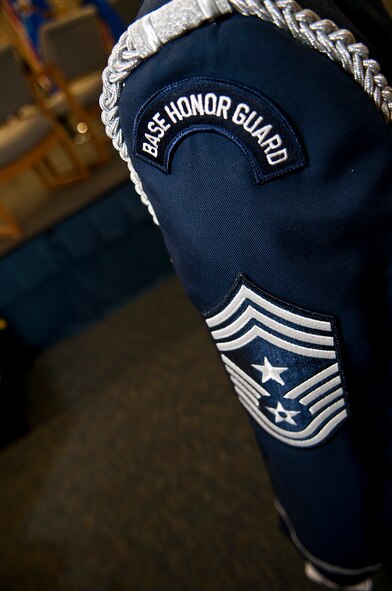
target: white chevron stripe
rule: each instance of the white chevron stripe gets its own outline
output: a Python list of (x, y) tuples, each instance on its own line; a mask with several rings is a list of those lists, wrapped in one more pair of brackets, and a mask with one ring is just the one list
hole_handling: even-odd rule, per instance
[(209, 327), (214, 327), (224, 322), (233, 315), (246, 299), (248, 299), (260, 307), (277, 316), (298, 325), (313, 329), (331, 332), (332, 328), (330, 322), (318, 320), (314, 318), (307, 317), (297, 314), (277, 305), (273, 304), (254, 292), (249, 288), (244, 285), (242, 285), (238, 292), (227, 306), (220, 312), (206, 319), (206, 322)]
[(254, 399), (255, 404), (257, 405), (259, 400), (260, 400), (261, 396), (255, 392), (249, 384), (240, 378), (236, 376), (230, 374), (230, 378), (233, 384), (236, 385), (242, 386), (242, 388), (248, 392), (250, 396)]
[(322, 399), (311, 406), (308, 409), (312, 415), (316, 415), (320, 410), (331, 403), (332, 401), (343, 397), (343, 390), (344, 389), (340, 388), (330, 394), (322, 398)]
[[(256, 400), (260, 400), (261, 396), (254, 387), (255, 383), (254, 385), (250, 384), (250, 380), (246, 381), (246, 380), (238, 376), (234, 371), (227, 367), (226, 368), (226, 369), (232, 382), (238, 383), (250, 391)], [(264, 396), (270, 396), (269, 394), (265, 393)]]
[(251, 387), (257, 392), (263, 396), (270, 396), (270, 393), (255, 381), (245, 372), (224, 355), (221, 355), (222, 359), (229, 374), (242, 379), (248, 383), (250, 387)]
[(334, 346), (334, 340), (332, 336), (319, 335), (297, 330), (279, 322), (254, 309), (250, 304), (243, 313), (233, 322), (224, 328), (211, 332), (212, 336), (216, 340), (227, 338), (239, 331), (252, 319), (256, 320), (275, 331), (280, 333), (287, 337), (316, 345), (329, 346)]
[[(308, 424), (306, 428), (301, 431), (289, 431), (280, 427), (279, 427), (266, 418), (256, 405), (254, 407), (254, 411), (260, 414), (260, 418), (269, 425), (274, 433), (284, 436), (289, 439), (304, 439), (310, 437), (318, 428), (322, 424), (326, 422), (329, 417), (333, 415), (345, 405), (344, 399), (337, 401), (320, 413)], [(236, 386), (235, 389), (238, 394), (242, 394), (243, 390), (241, 386)]]
[(310, 447), (316, 445), (324, 440), (332, 430), (348, 416), (346, 409), (344, 409), (339, 412), (329, 421), (324, 426), (318, 433), (309, 439), (301, 440), (288, 439), (287, 432), (283, 435), (272, 430), (273, 425), (268, 423), (260, 411), (247, 402), (245, 398), (237, 392), (239, 396), (240, 401), (249, 413), (261, 427), (271, 435), (287, 444), (297, 447)]
[(256, 337), (260, 337), (269, 342), (283, 349), (308, 357), (328, 359), (336, 359), (336, 354), (334, 350), (315, 349), (310, 347), (300, 346), (284, 340), (269, 333), (257, 326), (253, 326), (252, 328), (239, 338), (229, 341), (221, 343), (216, 343), (218, 350), (223, 351), (230, 351), (240, 348), (255, 339)]
[(341, 381), (340, 374), (328, 381), (324, 384), (313, 390), (299, 401), (303, 405), (307, 405), (314, 400), (318, 398), (323, 394), (336, 387), (341, 385)]
[(249, 401), (250, 402), (256, 407), (258, 407), (258, 398), (255, 398), (254, 393), (250, 392), (246, 385), (240, 383), (237, 379), (233, 377), (231, 380), (233, 384), (234, 388), (237, 393), (240, 392), (245, 396), (246, 396)]
[(298, 385), (284, 395), (284, 398), (290, 399), (294, 399), (304, 392), (305, 392), (322, 381), (326, 378), (331, 376), (338, 372), (338, 364), (336, 363), (318, 373), (307, 380)]

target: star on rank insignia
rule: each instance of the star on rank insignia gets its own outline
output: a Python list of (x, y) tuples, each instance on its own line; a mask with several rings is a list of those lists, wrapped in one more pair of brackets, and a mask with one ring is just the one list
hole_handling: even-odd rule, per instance
[(289, 424), (296, 425), (296, 423), (293, 417), (298, 414), (300, 414), (300, 411), (292, 411), (286, 410), (279, 401), (276, 408), (266, 407), (266, 409), (270, 411), (275, 417), (275, 423), (278, 423), (284, 421), (288, 422)]
[(270, 380), (274, 380), (284, 386), (284, 382), (280, 374), (288, 369), (285, 367), (276, 367), (272, 366), (267, 357), (264, 357), (264, 365), (259, 365), (253, 364), (252, 366), (262, 372), (262, 384)]
[(318, 445), (331, 436), (349, 415), (349, 410), (337, 342), (335, 319), (331, 316), (315, 314), (279, 300), (263, 291), (241, 274), (237, 279), (227, 298), (212, 314), (206, 317), (206, 322), (240, 401), (256, 423), (270, 435), (288, 445), (305, 448)]

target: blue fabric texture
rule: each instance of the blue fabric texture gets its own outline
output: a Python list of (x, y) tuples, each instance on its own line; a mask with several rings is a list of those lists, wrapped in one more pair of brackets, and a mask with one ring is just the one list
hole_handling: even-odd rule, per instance
[(33, 239), (0, 260), (0, 272), (2, 279), (0, 290), (0, 312), (26, 345), (36, 348), (43, 348), (48, 346), (94, 321), (156, 281), (172, 269), (158, 230), (153, 224), (147, 211), (141, 203), (133, 188), (127, 183), (93, 204)]
[[(227, 294), (239, 275), (245, 275), (259, 289), (290, 305), (324, 316), (334, 316), (339, 335), (341, 363), (345, 376), (350, 414), (333, 435), (314, 448), (298, 449), (278, 440), (250, 418), (259, 443), (267, 462), (275, 490), (291, 521), (301, 543), (311, 555), (327, 563), (325, 575), (337, 581), (356, 582), (382, 560), (392, 530), (390, 484), (392, 449), (390, 441), (392, 410), (388, 394), (391, 389), (391, 361), (388, 346), (391, 323), (391, 251), (392, 191), (391, 174), (392, 134), (381, 115), (353, 78), (324, 56), (312, 50), (269, 23), (236, 14), (204, 26), (163, 47), (160, 52), (138, 67), (125, 82), (120, 101), (120, 121), (131, 154), (136, 119), (143, 106), (166, 87), (199, 77), (224, 80), (262, 94), (283, 112), (301, 136), (309, 162), (307, 166), (258, 186), (251, 165), (241, 149), (228, 138), (203, 129), (184, 137), (175, 150), (169, 175), (135, 155), (133, 161), (157, 215), (166, 244), (178, 274), (191, 300), (205, 317), (224, 305)], [(157, 7), (164, 2), (145, 2), (144, 10)], [(284, 367), (290, 360), (288, 356), (273, 362)], [(319, 2), (326, 16), (330, 3)], [(340, 19), (350, 28), (344, 15)]]

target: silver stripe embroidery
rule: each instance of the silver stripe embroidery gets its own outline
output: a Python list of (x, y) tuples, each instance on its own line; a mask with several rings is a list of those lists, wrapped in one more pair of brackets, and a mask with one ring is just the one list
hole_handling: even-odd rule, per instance
[(316, 385), (328, 377), (338, 372), (338, 364), (336, 363), (331, 366), (313, 376), (309, 379), (294, 388), (285, 394), (284, 398), (289, 399), (294, 399), (299, 397), (302, 393), (308, 391), (312, 386)]
[(260, 385), (255, 382), (255, 381), (232, 362), (224, 355), (222, 355), (222, 359), (224, 363), (229, 374), (234, 375), (241, 378), (249, 384), (257, 392), (256, 396), (259, 397), (259, 395), (266, 396), (270, 397), (270, 394)]
[(320, 386), (301, 399), (300, 402), (303, 405), (307, 405), (311, 402), (327, 392), (332, 388), (341, 384), (340, 376), (336, 376), (338, 377), (333, 378), (321, 386)]
[(328, 405), (333, 401), (343, 396), (343, 392), (342, 388), (338, 389), (322, 399), (313, 405), (309, 407), (309, 412), (313, 415), (314, 415), (321, 409)]
[[(267, 433), (290, 445), (306, 448), (319, 444), (348, 416), (348, 406), (345, 396), (343, 379), (338, 359), (334, 320), (332, 316), (315, 314), (279, 300), (263, 291), (243, 275), (239, 275), (220, 306), (205, 319), (235, 390), (242, 404), (255, 420)], [(306, 330), (293, 329), (293, 324), (303, 326)], [(313, 345), (322, 337), (319, 347)]]
[(243, 285), (228, 306), (221, 312), (208, 318), (206, 321), (208, 327), (213, 327), (224, 322), (234, 314), (244, 301), (249, 300), (270, 313), (277, 315), (281, 318), (295, 324), (309, 328), (324, 331), (331, 331), (331, 324), (328, 322), (306, 317), (281, 308), (281, 307), (270, 302), (261, 296), (255, 293), (246, 286)]
[(248, 306), (246, 310), (233, 322), (229, 325), (222, 329), (214, 331), (211, 333), (214, 339), (218, 340), (219, 339), (227, 338), (231, 336), (242, 329), (250, 320), (254, 319), (277, 332), (281, 333), (283, 335), (293, 339), (299, 340), (317, 345), (332, 346), (333, 344), (333, 337), (312, 334), (292, 328), (277, 321), (256, 310), (251, 306)]
[[(284, 442), (296, 447), (308, 447), (316, 445), (324, 440), (334, 428), (346, 418), (348, 413), (344, 408), (337, 414), (316, 434), (312, 438), (296, 440), (297, 438), (287, 436), (287, 432), (282, 429), (279, 433), (276, 427), (267, 421), (262, 413), (254, 405), (250, 405), (239, 389), (237, 391), (240, 401), (246, 409), (260, 425), (264, 429), (270, 434)], [(324, 412), (324, 416), (319, 418), (312, 426), (312, 432), (315, 431), (322, 421), (327, 419), (336, 410), (340, 410), (344, 405), (344, 401), (341, 399)], [(308, 436), (309, 432), (298, 435)]]
[(309, 347), (300, 346), (280, 338), (264, 330), (257, 326), (253, 326), (250, 330), (243, 335), (237, 338), (227, 342), (217, 342), (217, 347), (219, 351), (230, 351), (240, 348), (249, 343), (258, 337), (262, 337), (269, 342), (289, 351), (291, 351), (309, 357), (317, 357), (323, 359), (336, 359), (336, 354), (334, 350), (317, 349)]
[[(258, 384), (226, 357), (223, 354), (222, 359), (230, 376), (231, 380), (240, 400), (248, 410), (252, 409), (252, 415), (259, 424), (269, 432), (275, 436), (276, 434), (281, 435), (281, 440), (288, 442), (287, 438), (295, 440), (307, 438), (311, 434), (325, 421), (344, 405), (343, 390), (339, 388), (313, 405), (308, 409), (312, 415), (317, 414), (317, 420), (313, 420), (305, 430), (293, 433), (288, 433), (287, 431), (269, 423), (260, 411), (258, 407), (258, 402), (261, 397), (257, 390)], [(312, 400), (320, 397), (323, 393), (328, 392), (342, 382), (338, 376), (321, 387), (314, 390)], [(322, 439), (315, 438), (307, 439), (307, 445), (316, 443)], [(320, 432), (324, 438), (329, 431), (325, 428)], [(318, 412), (323, 408), (329, 405), (329, 408), (322, 413)], [(330, 421), (332, 431), (335, 425), (335, 420)], [(341, 414), (337, 415), (341, 418), (345, 418), (347, 414)], [(336, 400), (335, 405), (330, 403)]]

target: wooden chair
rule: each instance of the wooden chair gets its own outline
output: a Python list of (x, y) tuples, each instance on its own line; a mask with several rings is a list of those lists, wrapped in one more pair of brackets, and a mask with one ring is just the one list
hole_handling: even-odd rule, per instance
[(107, 139), (104, 134), (100, 137), (96, 134), (91, 119), (91, 115), (100, 115), (99, 98), (102, 91), (102, 71), (107, 64), (108, 54), (103, 40), (100, 22), (95, 8), (91, 6), (78, 8), (59, 19), (43, 24), (40, 30), (40, 42), (41, 50), (46, 66), (46, 72), (53, 80), (58, 89), (48, 100), (48, 106), (56, 116), (61, 117), (72, 115), (79, 121), (85, 122), (88, 126), (98, 157), (98, 163), (106, 162), (108, 158)]
[[(87, 167), (79, 157), (71, 140), (63, 128), (43, 104), (37, 105), (34, 100), (34, 95), (27, 78), (24, 74), (21, 64), (11, 46), (0, 47), (0, 69), (3, 81), (0, 91), (0, 182), (4, 182), (29, 168), (33, 168), (47, 187), (54, 187), (87, 178), (89, 174)], [(20, 237), (21, 230), (18, 224), (4, 208), (0, 205), (0, 237)], [(53, 151), (56, 146), (61, 146), (63, 152), (67, 155), (71, 168), (66, 172), (57, 170), (51, 158)]]

